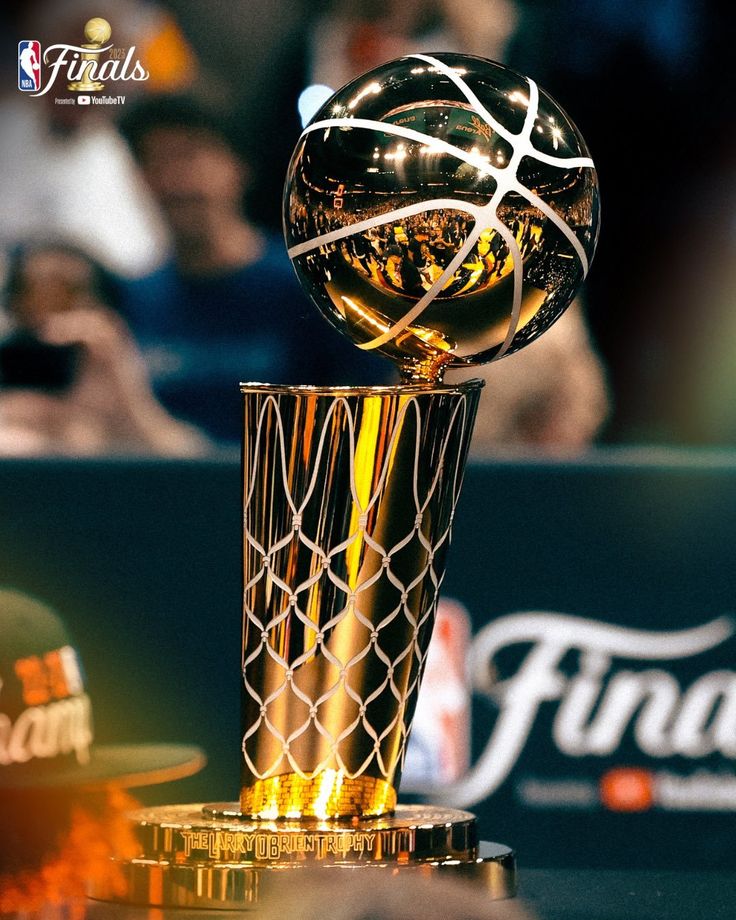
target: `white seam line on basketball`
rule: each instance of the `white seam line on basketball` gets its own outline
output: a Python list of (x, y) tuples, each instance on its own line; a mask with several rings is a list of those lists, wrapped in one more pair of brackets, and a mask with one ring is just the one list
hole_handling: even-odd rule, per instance
[(517, 331), (521, 310), (522, 298), (523, 270), (521, 253), (517, 241), (509, 229), (500, 219), (496, 218), (494, 222), (495, 227), (507, 244), (513, 261), (513, 304), (506, 336), (499, 350), (494, 357), (494, 361), (504, 356), (510, 347)]
[[(523, 261), (518, 243), (508, 227), (498, 218), (497, 207), (492, 200), (488, 206), (489, 210), (493, 205), (493, 218), (497, 223), (497, 229), (507, 244), (512, 260), (513, 270), (513, 294), (512, 307), (505, 339), (493, 360), (498, 360), (506, 354), (510, 347), (517, 330), (521, 310), (523, 287)], [(519, 164), (524, 154), (524, 146), (523, 141), (531, 135), (538, 112), (539, 95), (536, 83), (528, 78), (529, 92), (527, 111), (520, 137), (521, 143), (514, 147), (507, 169), (507, 174), (515, 180)], [(502, 191), (499, 187), (497, 191), (499, 202), (508, 189)]]
[(472, 166), (480, 170), (484, 174), (497, 178), (504, 170), (494, 166), (479, 156), (463, 150), (448, 142), (415, 130), (387, 122), (383, 122), (367, 119), (347, 117), (324, 120), (309, 125), (304, 130), (301, 137), (316, 130), (344, 127), (351, 128), (363, 128), (401, 137), (423, 145), (433, 147), (435, 152), (443, 151), (462, 160)]
[(528, 155), (546, 164), (561, 168), (568, 168), (587, 167), (594, 168), (594, 163), (590, 157), (580, 157), (560, 158), (547, 154), (543, 153), (532, 146), (529, 150), (524, 151), (524, 155)]
[(420, 60), (431, 65), (455, 83), (467, 100), (474, 108), (477, 114), (481, 116), (498, 134), (508, 141), (513, 144), (516, 135), (499, 123), (488, 111), (465, 81), (450, 67), (432, 56), (416, 53), (408, 56)]
[[(430, 63), (455, 83), (469, 102), (475, 107), (477, 113), (500, 135), (513, 145), (515, 141), (525, 139), (529, 141), (529, 147), (535, 157), (547, 164), (557, 166), (563, 164), (569, 167), (594, 165), (590, 157), (561, 158), (539, 152), (531, 143), (531, 128), (527, 134), (525, 120), (525, 126), (519, 134), (514, 134), (498, 122), (483, 105), (468, 85), (456, 71), (437, 59), (427, 55), (417, 53), (408, 56)], [(537, 83), (527, 76), (530, 87), (534, 87), (538, 95)], [(535, 120), (537, 114), (535, 107)]]
[(512, 189), (518, 191), (528, 202), (538, 209), (553, 222), (568, 240), (575, 250), (581, 262), (583, 270), (583, 277), (587, 276), (589, 265), (586, 253), (576, 234), (556, 211), (544, 201), (518, 182)]

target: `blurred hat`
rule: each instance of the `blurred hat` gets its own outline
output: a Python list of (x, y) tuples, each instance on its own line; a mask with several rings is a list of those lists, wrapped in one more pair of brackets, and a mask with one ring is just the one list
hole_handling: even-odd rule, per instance
[(59, 617), (47, 605), (16, 590), (0, 588), (0, 790), (80, 786), (96, 787), (114, 783), (119, 786), (129, 787), (164, 782), (188, 776), (200, 770), (206, 762), (205, 754), (198, 747), (176, 744), (98, 745), (93, 744), (92, 705), (84, 685), (84, 674), (79, 655)]

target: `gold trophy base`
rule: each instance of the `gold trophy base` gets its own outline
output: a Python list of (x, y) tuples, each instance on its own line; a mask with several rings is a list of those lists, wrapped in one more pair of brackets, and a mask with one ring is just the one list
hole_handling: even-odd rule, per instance
[(98, 92), (104, 89), (105, 84), (97, 81), (78, 81), (67, 84), (68, 91), (71, 91), (85, 93)]
[(132, 815), (141, 845), (140, 857), (118, 861), (124, 884), (123, 890), (96, 886), (88, 892), (92, 898), (147, 906), (232, 909), (255, 908), (276, 878), (283, 880), (284, 870), (344, 868), (385, 871), (394, 876), (415, 872), (431, 876), (437, 874), (470, 880), (483, 887), (490, 899), (506, 899), (516, 894), (515, 855), (507, 846), (477, 841), (476, 818), (468, 812), (422, 805), (398, 805), (393, 815), (368, 819), (255, 821), (240, 814), (238, 804), (225, 804), (165, 806), (139, 810)]

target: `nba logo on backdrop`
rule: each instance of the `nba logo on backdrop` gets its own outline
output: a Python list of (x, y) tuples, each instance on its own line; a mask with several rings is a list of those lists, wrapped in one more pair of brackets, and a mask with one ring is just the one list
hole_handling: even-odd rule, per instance
[(18, 89), (25, 92), (34, 92), (38, 91), (40, 84), (41, 50), (40, 42), (33, 40), (19, 41), (18, 48)]

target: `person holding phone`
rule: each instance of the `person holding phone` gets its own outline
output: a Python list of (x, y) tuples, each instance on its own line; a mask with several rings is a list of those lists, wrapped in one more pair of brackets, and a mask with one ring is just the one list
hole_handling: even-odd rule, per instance
[(18, 247), (11, 260), (6, 299), (11, 331), (0, 345), (0, 455), (135, 453), (167, 455), (197, 455), (208, 450), (208, 439), (193, 427), (174, 419), (154, 398), (142, 358), (125, 323), (112, 307), (114, 286), (100, 266), (80, 249), (56, 240)]

